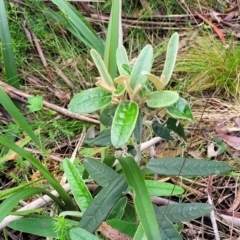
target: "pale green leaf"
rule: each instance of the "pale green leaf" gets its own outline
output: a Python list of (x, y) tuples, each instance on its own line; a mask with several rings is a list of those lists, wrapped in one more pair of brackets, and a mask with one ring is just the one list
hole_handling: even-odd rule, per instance
[(164, 76), (164, 85), (167, 85), (171, 78), (172, 74), (175, 64), (177, 56), (178, 49), (179, 37), (178, 33), (175, 32), (171, 37), (168, 44), (167, 50), (166, 57), (164, 65), (164, 70), (163, 68), (162, 76)]
[(114, 86), (112, 78), (109, 73), (107, 68), (103, 60), (99, 54), (95, 49), (91, 49), (90, 53), (93, 60), (97, 68), (102, 80), (109, 86)]
[(119, 74), (122, 75), (128, 76), (129, 74), (129, 72), (125, 70), (123, 66), (125, 65), (123, 64), (128, 65), (130, 65), (127, 54), (125, 47), (122, 45), (118, 47), (116, 55), (116, 59), (118, 68)]
[(103, 89), (97, 88), (93, 88), (91, 89), (85, 90), (75, 95), (70, 102), (68, 106), (69, 110), (76, 113), (91, 113), (100, 109), (106, 106), (107, 105), (111, 102), (111, 93), (101, 90)]
[(158, 91), (150, 93), (147, 100), (147, 104), (149, 107), (156, 108), (160, 108), (169, 106), (175, 103), (179, 98), (179, 96), (177, 92), (170, 91), (166, 90), (167, 91)]
[(130, 85), (132, 89), (136, 89), (134, 88), (138, 85), (145, 86), (145, 81), (146, 83), (147, 77), (141, 73), (144, 72), (150, 72), (152, 67), (153, 57), (153, 49), (151, 45), (146, 45), (141, 51), (137, 59), (131, 72), (130, 79)]
[(91, 233), (87, 231), (83, 228), (77, 227), (73, 227), (75, 228), (71, 228), (69, 233), (71, 240), (100, 240), (100, 239)]

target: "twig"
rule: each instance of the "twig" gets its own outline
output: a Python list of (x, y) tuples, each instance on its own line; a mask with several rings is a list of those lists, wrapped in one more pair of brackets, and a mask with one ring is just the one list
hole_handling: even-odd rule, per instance
[[(57, 112), (62, 115), (64, 115), (68, 117), (80, 120), (97, 124), (101, 124), (100, 123), (98, 120), (82, 115), (74, 113), (73, 113), (67, 109), (63, 108), (53, 104), (46, 101), (43, 101), (43, 106), (47, 108)], [(1, 81), (0, 80), (0, 85), (6, 92), (8, 94), (14, 98), (15, 98), (14, 95), (17, 95), (22, 97), (26, 99), (27, 98), (31, 97), (31, 95), (25, 93), (12, 87), (9, 85)]]

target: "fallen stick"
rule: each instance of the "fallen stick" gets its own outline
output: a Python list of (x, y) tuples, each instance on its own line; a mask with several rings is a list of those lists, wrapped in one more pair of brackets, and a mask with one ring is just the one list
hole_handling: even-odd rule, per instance
[[(89, 122), (97, 124), (100, 124), (100, 122), (96, 119), (86, 116), (75, 113), (73, 113), (67, 109), (58, 106), (53, 104), (46, 101), (43, 101), (43, 106), (56, 112), (60, 114), (65, 116), (83, 121)], [(22, 99), (18, 97), (20, 97), (24, 98), (22, 102), (26, 102), (26, 99), (30, 97), (32, 97), (32, 95), (30, 95), (13, 87), (1, 81), (0, 80), (0, 85), (7, 94), (12, 98), (17, 99), (15, 100), (19, 100)]]

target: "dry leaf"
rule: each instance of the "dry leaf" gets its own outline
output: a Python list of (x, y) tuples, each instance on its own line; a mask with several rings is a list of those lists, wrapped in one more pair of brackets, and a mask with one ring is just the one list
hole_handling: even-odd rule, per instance
[(102, 222), (102, 224), (100, 226), (100, 232), (106, 237), (111, 240), (131, 240), (132, 238), (122, 233), (108, 225), (106, 222)]
[(221, 137), (223, 141), (227, 143), (230, 146), (237, 150), (240, 150), (240, 138), (238, 137), (228, 135), (224, 134), (219, 134), (219, 137)]

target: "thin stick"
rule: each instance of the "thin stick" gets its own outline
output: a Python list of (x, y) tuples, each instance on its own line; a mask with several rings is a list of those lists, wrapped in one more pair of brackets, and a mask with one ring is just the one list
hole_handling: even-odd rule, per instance
[[(97, 124), (101, 124), (100, 123), (98, 120), (82, 115), (74, 113), (73, 113), (67, 109), (63, 108), (48, 102), (47, 101), (43, 101), (43, 106), (56, 112), (62, 115), (72, 118), (80, 120)], [(15, 96), (17, 95), (25, 99), (26, 99), (33, 96), (32, 95), (27, 94), (19, 90), (18, 90), (11, 86), (1, 81), (0, 80), (0, 85), (6, 93), (14, 98), (14, 94)]]

